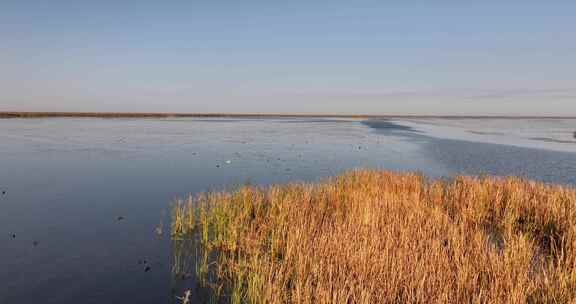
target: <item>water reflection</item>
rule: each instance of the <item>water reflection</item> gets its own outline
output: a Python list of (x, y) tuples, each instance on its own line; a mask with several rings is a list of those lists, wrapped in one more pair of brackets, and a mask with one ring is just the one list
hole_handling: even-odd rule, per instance
[(171, 272), (171, 298), (175, 300), (171, 303), (182, 303), (184, 298), (188, 298), (193, 303), (208, 303), (217, 302), (221, 295), (221, 290), (210, 285), (214, 278), (213, 268), (215, 256), (208, 249), (203, 246), (197, 237), (192, 238), (178, 239), (172, 239)]

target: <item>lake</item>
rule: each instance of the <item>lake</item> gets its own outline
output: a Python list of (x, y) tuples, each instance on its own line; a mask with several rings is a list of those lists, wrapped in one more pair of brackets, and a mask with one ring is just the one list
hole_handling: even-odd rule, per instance
[[(552, 183), (576, 184), (576, 119), (391, 119), (275, 118), (257, 119), (205, 118), (134, 118), (130, 119), (68, 118), (37, 118), (33, 119), (0, 119), (0, 293), (0, 303), (174, 303), (185, 287), (194, 285), (194, 277), (182, 281), (171, 274), (174, 253), (169, 234), (170, 206), (174, 199), (203, 191), (227, 189), (243, 183), (266, 184), (293, 181), (312, 181), (350, 169), (365, 167), (395, 170), (418, 170), (430, 176), (447, 176), (459, 174), (517, 175)], [(160, 235), (155, 232), (160, 227), (164, 233)]]

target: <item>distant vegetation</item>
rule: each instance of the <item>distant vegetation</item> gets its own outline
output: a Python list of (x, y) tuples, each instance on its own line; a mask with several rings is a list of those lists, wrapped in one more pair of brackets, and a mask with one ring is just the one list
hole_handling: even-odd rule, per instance
[(554, 119), (571, 119), (576, 118), (576, 116), (513, 116), (505, 115), (487, 116), (453, 115), (442, 115), (394, 114), (349, 114), (327, 113), (310, 113), (306, 114), (300, 113), (191, 113), (179, 112), (175, 113), (159, 112), (18, 112), (0, 111), (0, 118), (36, 118), (59, 117), (74, 117), (97, 118), (160, 118), (183, 117), (211, 117), (216, 118), (220, 117), (237, 118), (280, 118), (303, 117), (360, 118), (444, 118), (448, 119), (453, 118), (464, 119), (533, 119), (541, 118)]
[(567, 303), (576, 300), (576, 190), (569, 187), (545, 184), (516, 178), (468, 177), (430, 180), (416, 173), (396, 173), (383, 171), (357, 170), (315, 184), (297, 183), (266, 187), (244, 186), (232, 192), (209, 193), (177, 203), (173, 209), (172, 234), (175, 242), (193, 238), (197, 240), (195, 250), (203, 253), (195, 268), (201, 283), (220, 297), (220, 301), (235, 303)]

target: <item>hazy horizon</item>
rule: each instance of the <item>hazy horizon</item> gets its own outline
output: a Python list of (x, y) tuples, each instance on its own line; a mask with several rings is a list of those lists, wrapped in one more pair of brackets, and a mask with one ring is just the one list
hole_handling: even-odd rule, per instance
[(57, 0), (43, 3), (23, 1), (0, 4), (0, 111), (152, 112), (294, 113), (456, 115), (576, 115), (576, 40), (574, 34), (576, 3), (557, 1), (554, 5), (532, 1), (509, 1), (504, 4), (493, 1), (469, 4), (438, 0), (435, 4), (399, 3), (384, 1), (362, 1), (351, 3), (336, 1), (273, 3), (258, 1), (231, 3), (225, 1), (197, 2), (109, 1), (87, 2)]

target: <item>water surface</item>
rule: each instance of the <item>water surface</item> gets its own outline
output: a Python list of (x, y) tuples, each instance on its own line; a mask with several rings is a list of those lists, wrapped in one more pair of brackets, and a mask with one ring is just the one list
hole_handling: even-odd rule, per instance
[[(521, 123), (535, 125), (532, 121), (498, 121), (498, 132), (506, 134), (504, 139), (486, 126), (492, 125), (486, 120), (411, 120), (397, 121), (342, 119), (202, 119), (198, 118), (148, 119), (48, 118), (44, 119), (0, 119), (0, 190), (7, 193), (0, 196), (0, 303), (172, 303), (184, 286), (194, 286), (193, 278), (181, 282), (171, 275), (173, 249), (167, 233), (170, 202), (175, 198), (202, 191), (228, 188), (246, 182), (265, 184), (299, 180), (313, 181), (351, 168), (370, 167), (397, 170), (418, 170), (434, 177), (459, 173), (474, 174), (521, 175), (549, 182), (576, 183), (576, 150), (568, 135), (576, 129), (575, 120), (539, 121), (531, 131), (517, 131)], [(156, 235), (154, 229), (163, 225), (164, 235)], [(543, 137), (555, 139), (546, 142)]]

